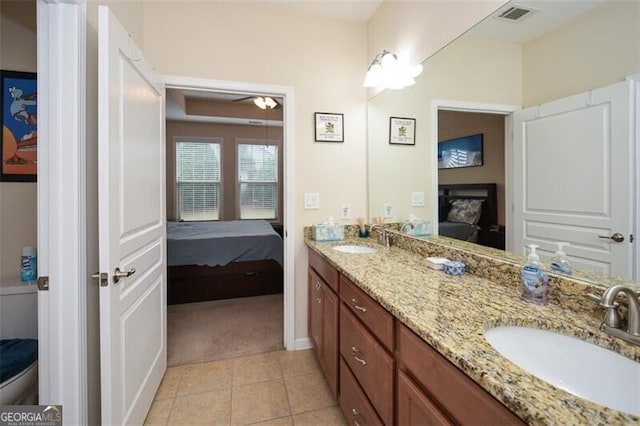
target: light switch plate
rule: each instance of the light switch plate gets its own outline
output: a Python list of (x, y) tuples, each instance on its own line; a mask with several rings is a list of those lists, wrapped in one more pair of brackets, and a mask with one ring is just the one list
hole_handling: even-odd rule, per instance
[(319, 193), (304, 193), (304, 210), (319, 209), (320, 207), (320, 198)]
[(393, 209), (391, 203), (385, 203), (384, 206), (384, 218), (389, 218), (393, 217)]
[(412, 192), (411, 195), (411, 206), (414, 207), (423, 207), (425, 204), (425, 193), (423, 192)]
[(343, 204), (341, 210), (341, 218), (344, 219), (350, 219), (351, 215), (350, 204)]

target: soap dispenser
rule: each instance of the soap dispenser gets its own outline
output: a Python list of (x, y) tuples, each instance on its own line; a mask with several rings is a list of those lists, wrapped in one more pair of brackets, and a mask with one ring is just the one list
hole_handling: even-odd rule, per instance
[(566, 254), (563, 249), (564, 246), (569, 244), (567, 243), (558, 243), (558, 248), (554, 256), (551, 260), (551, 269), (556, 272), (567, 275), (571, 275), (572, 271), (571, 264)]
[(537, 245), (532, 244), (528, 246), (530, 251), (528, 255), (526, 264), (522, 267), (521, 274), (522, 296), (523, 299), (531, 302), (543, 305), (547, 305), (548, 277), (546, 273), (545, 273), (543, 265), (540, 263), (538, 254), (536, 253)]

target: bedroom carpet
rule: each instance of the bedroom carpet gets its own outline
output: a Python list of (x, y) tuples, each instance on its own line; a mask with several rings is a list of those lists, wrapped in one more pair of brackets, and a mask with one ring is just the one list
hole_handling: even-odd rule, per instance
[(261, 296), (174, 305), (168, 306), (167, 317), (168, 351), (168, 366), (218, 360), (280, 350), (283, 349), (283, 294)]

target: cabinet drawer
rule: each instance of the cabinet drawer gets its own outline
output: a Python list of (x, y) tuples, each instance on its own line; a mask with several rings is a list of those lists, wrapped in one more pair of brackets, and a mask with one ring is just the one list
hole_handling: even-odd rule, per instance
[(519, 418), (472, 380), (405, 326), (401, 325), (398, 332), (398, 350), (402, 369), (409, 372), (431, 397), (438, 402), (457, 423), (464, 424), (490, 424), (494, 425), (509, 424), (524, 424)]
[(340, 275), (340, 293), (342, 298), (353, 314), (360, 319), (365, 326), (377, 337), (388, 350), (393, 351), (394, 333), (394, 321), (393, 316), (378, 303), (369, 296), (352, 282), (344, 276)]
[(397, 396), (398, 422), (399, 425), (454, 425), (428, 397), (403, 373), (399, 371), (398, 376)]
[(309, 265), (313, 268), (334, 291), (338, 292), (338, 271), (325, 260), (317, 253), (309, 248), (308, 253), (309, 253), (308, 258)]
[(340, 310), (340, 352), (345, 362), (349, 367), (382, 420), (386, 424), (392, 424), (393, 418), (393, 384), (394, 360), (345, 305), (341, 303)]
[(359, 425), (363, 426), (368, 425), (378, 425), (382, 426), (383, 424), (361, 389), (353, 375), (342, 358), (340, 364), (340, 405), (348, 424)]

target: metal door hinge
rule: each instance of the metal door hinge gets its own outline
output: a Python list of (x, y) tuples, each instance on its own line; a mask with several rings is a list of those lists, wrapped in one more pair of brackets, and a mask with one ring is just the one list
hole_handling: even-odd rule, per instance
[(106, 273), (101, 273), (97, 272), (91, 276), (94, 280), (95, 279), (99, 280), (99, 283), (101, 287), (105, 287), (108, 286), (108, 274)]
[(38, 290), (43, 291), (48, 291), (49, 289), (49, 277), (47, 276), (42, 276), (37, 278), (37, 284)]

